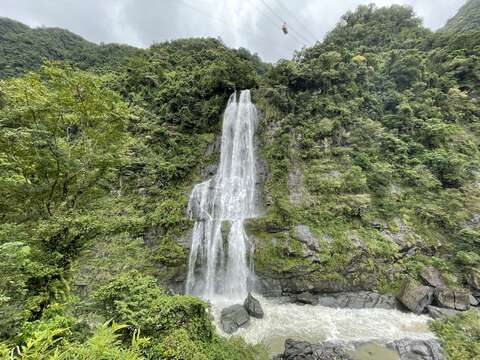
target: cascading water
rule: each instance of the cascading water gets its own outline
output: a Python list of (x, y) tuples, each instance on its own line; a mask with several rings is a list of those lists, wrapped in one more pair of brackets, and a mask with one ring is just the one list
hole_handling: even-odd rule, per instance
[[(248, 265), (251, 260), (253, 249), (244, 230), (244, 220), (258, 216), (255, 188), (256, 180), (254, 144), (254, 135), (257, 118), (257, 110), (251, 102), (249, 90), (243, 90), (238, 101), (236, 93), (231, 95), (226, 108), (223, 121), (220, 164), (215, 176), (195, 186), (190, 196), (188, 210), (189, 215), (195, 222), (193, 231), (186, 287), (187, 293), (199, 296), (211, 301), (214, 318), (219, 330), (223, 335), (220, 319), (222, 309), (234, 303), (242, 303), (247, 294), (251, 272)], [(242, 336), (249, 343), (263, 343), (272, 355), (281, 352), (286, 338), (319, 342), (326, 340), (338, 339), (347, 341), (370, 340), (384, 341), (404, 338), (423, 339), (434, 338), (428, 330), (427, 317), (404, 313), (397, 310), (371, 309), (354, 310), (329, 308), (321, 306), (300, 306), (275, 299), (267, 299), (256, 294), (266, 314), (263, 319), (252, 318), (249, 325), (238, 330), (236, 334)]]
[(190, 196), (188, 210), (189, 216), (196, 221), (193, 231), (186, 287), (186, 292), (208, 299), (218, 296), (234, 300), (243, 299), (247, 295), (250, 272), (248, 264), (251, 258), (252, 248), (244, 229), (243, 223), (244, 219), (255, 217), (257, 213), (255, 190), (256, 177), (254, 147), (254, 133), (257, 120), (257, 110), (251, 102), (249, 90), (242, 90), (238, 102), (236, 92), (230, 96), (224, 115), (223, 122), (220, 163), (216, 175), (212, 178), (195, 186)]

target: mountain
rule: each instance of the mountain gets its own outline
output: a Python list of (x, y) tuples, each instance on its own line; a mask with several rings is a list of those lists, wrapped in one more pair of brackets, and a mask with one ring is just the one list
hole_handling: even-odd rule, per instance
[(480, 26), (480, 0), (468, 0), (459, 10), (453, 18), (449, 19), (443, 30), (448, 31), (455, 32), (459, 32), (478, 31)]
[(107, 70), (116, 67), (124, 62), (126, 58), (140, 50), (127, 45), (109, 44), (98, 45), (87, 41), (81, 37), (67, 30), (56, 28), (31, 28), (19, 22), (6, 18), (0, 18), (0, 78), (18, 75), (32, 69), (36, 69), (46, 60), (60, 60), (72, 63), (83, 69)]
[[(318, 294), (330, 294), (328, 301), (346, 299), (352, 307), (363, 307), (365, 295), (377, 304), (381, 292), (391, 304), (394, 294), (412, 311), (432, 314), (426, 304), (462, 311), (459, 315), (429, 325), (441, 341), (448, 359), (463, 360), (479, 358), (480, 327), (479, 312), (474, 309), (480, 294), (480, 38), (477, 31), (429, 31), (410, 7), (368, 5), (347, 13), (323, 41), (271, 66), (245, 49), (230, 49), (216, 39), (184, 39), (157, 44), (145, 50), (123, 48), (119, 61), (97, 52), (102, 46), (91, 44), (66, 31), (32, 29), (10, 21), (9, 40), (1, 42), (18, 55), (3, 54), (1, 60), (10, 77), (0, 80), (0, 321), (0, 358), (22, 349), (23, 358), (133, 358), (266, 359), (265, 349), (246, 344), (240, 337), (224, 338), (215, 333), (206, 302), (184, 294), (193, 234), (209, 231), (200, 214), (197, 223), (189, 217), (188, 202), (195, 185), (218, 196), (214, 178), (221, 160), (222, 115), (233, 92), (249, 88), (258, 113), (255, 138), (255, 198), (260, 204), (259, 217), (242, 222), (249, 241), (250, 264), (255, 276), (255, 290), (264, 295), (314, 302)], [(228, 249), (231, 223), (224, 219), (214, 236), (216, 251), (196, 251), (200, 260)], [(58, 62), (38, 68), (41, 58), (54, 55), (86, 70)], [(49, 50), (33, 46), (36, 63), (29, 62), (27, 40), (34, 37)], [(226, 266), (218, 257), (211, 267)], [(90, 49), (86, 59), (77, 49)], [(191, 276), (203, 268), (191, 266)]]

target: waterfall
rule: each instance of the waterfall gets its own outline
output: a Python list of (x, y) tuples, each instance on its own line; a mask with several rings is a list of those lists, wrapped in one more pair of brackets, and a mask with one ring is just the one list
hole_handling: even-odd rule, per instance
[(257, 118), (257, 111), (250, 98), (250, 90), (242, 90), (238, 102), (236, 92), (230, 96), (223, 118), (220, 163), (215, 176), (195, 186), (189, 199), (188, 216), (195, 221), (193, 232), (186, 287), (186, 293), (209, 299), (219, 296), (234, 300), (243, 299), (247, 294), (249, 281), (251, 274), (249, 267), (253, 249), (244, 230), (243, 223), (245, 219), (257, 216), (255, 189), (256, 176), (254, 146), (254, 135)]

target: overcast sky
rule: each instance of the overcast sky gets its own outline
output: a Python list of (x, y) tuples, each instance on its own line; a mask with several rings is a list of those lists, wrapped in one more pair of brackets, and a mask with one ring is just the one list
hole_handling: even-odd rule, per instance
[[(147, 47), (155, 42), (185, 37), (221, 37), (229, 47), (245, 47), (259, 54), (264, 60), (275, 61), (281, 58), (291, 58), (293, 52), (320, 39), (335, 26), (342, 14), (349, 10), (354, 10), (358, 5), (372, 3), (382, 6), (397, 3), (411, 5), (427, 27), (436, 29), (444, 25), (448, 18), (452, 17), (465, 0), (0, 0), (0, 16), (10, 17), (32, 26), (62, 27), (70, 30), (91, 41), (125, 43), (136, 46)], [(291, 31), (285, 36), (281, 31), (282, 20), (286, 21)]]

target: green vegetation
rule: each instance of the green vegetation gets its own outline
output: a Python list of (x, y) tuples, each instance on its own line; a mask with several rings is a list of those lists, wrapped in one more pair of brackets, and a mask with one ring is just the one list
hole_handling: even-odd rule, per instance
[[(346, 14), (325, 40), (271, 66), (244, 49), (234, 50), (213, 39), (188, 39), (157, 44), (144, 51), (120, 45), (95, 45), (61, 29), (32, 29), (8, 19), (0, 19), (0, 135), (0, 357), (8, 359), (263, 359), (266, 354), (236, 338), (225, 339), (215, 334), (206, 303), (189, 296), (172, 295), (167, 289), (181, 290), (185, 279), (191, 221), (185, 216), (189, 192), (208, 165), (217, 163), (221, 113), (231, 92), (250, 87), (262, 117), (259, 125), (260, 155), (267, 165), (263, 196), (266, 216), (248, 222), (247, 229), (256, 242), (255, 265), (258, 276), (289, 279), (293, 291), (301, 291), (291, 283), (296, 276), (308, 289), (337, 288), (395, 291), (404, 276), (415, 276), (426, 263), (437, 267), (451, 286), (465, 286), (464, 274), (480, 267), (480, 192), (478, 188), (480, 168), (480, 34), (473, 21), (465, 18), (480, 7), (471, 0), (447, 26), (455, 31), (430, 32), (409, 8), (364, 6)], [(473, 312), (432, 324), (451, 358), (478, 356), (478, 312)], [(306, 225), (317, 242), (310, 244), (297, 233), (298, 225)]]
[(478, 30), (478, 28), (480, 25), (480, 1), (476, 0), (468, 0), (459, 10), (456, 15), (449, 20), (446, 25), (442, 30), (446, 31), (457, 32), (466, 32)]
[(467, 360), (476, 359), (480, 359), (480, 312), (477, 310), (470, 310), (470, 311), (454, 316), (454, 317), (441, 320), (437, 320), (430, 323), (430, 326), (433, 332), (441, 339), (446, 353), (449, 359)]
[[(0, 268), (3, 276), (0, 282), (0, 338), (5, 354), (15, 347), (14, 358), (123, 358), (127, 359), (168, 357), (174, 359), (189, 357), (203, 359), (249, 359), (259, 352), (238, 339), (225, 340), (215, 335), (205, 304), (194, 298), (167, 295), (157, 286), (153, 276), (163, 284), (175, 285), (184, 278), (188, 253), (181, 241), (192, 226), (186, 215), (187, 198), (193, 183), (201, 179), (200, 171), (218, 158), (218, 153), (209, 148), (220, 132), (219, 120), (229, 95), (236, 89), (255, 86), (259, 59), (243, 51), (229, 50), (215, 39), (196, 39), (160, 44), (134, 55), (114, 75), (86, 72), (60, 62), (47, 63), (37, 71), (0, 81), (0, 177), (1, 191)], [(59, 309), (54, 318), (49, 318), (53, 308)], [(21, 71), (28, 70), (29, 65), (24, 64)]]
[[(292, 61), (282, 60), (262, 78), (261, 88), (256, 92), (257, 101), (265, 115), (260, 134), (263, 144), (263, 156), (269, 164), (269, 177), (265, 186), (269, 218), (287, 228), (299, 224), (309, 225), (318, 238), (333, 239), (315, 252), (320, 264), (309, 264), (308, 274), (317, 269), (326, 277), (345, 279), (345, 266), (352, 262), (358, 265), (355, 275), (369, 276), (371, 287), (387, 291), (398, 287), (398, 280), (408, 274), (415, 276), (424, 263), (432, 263), (441, 268), (447, 278), (457, 284), (463, 283), (464, 255), (478, 253), (478, 223), (472, 221), (479, 212), (480, 194), (476, 185), (480, 168), (478, 87), (479, 79), (479, 32), (460, 34), (433, 33), (424, 28), (409, 8), (398, 6), (377, 9), (373, 6), (362, 6), (352, 13), (348, 13), (323, 42), (299, 52)], [(295, 244), (278, 241), (275, 249), (268, 249), (265, 253), (278, 255), (283, 261), (276, 261), (264, 255), (264, 244), (259, 247), (262, 255), (256, 258), (257, 268), (263, 270), (275, 262), (276, 271), (288, 271), (293, 266), (305, 265), (304, 251), (294, 251)], [(354, 276), (345, 280), (355, 285), (359, 280)], [(278, 270), (285, 261), (287, 267)]]
[(103, 44), (99, 45), (89, 42), (77, 35), (61, 28), (37, 28), (33, 29), (19, 22), (6, 18), (0, 17), (0, 78), (17, 76), (29, 70), (39, 69), (45, 60), (60, 60), (68, 62), (81, 68), (99, 71), (114, 70), (124, 63), (128, 57), (141, 51), (131, 46), (114, 44)]

